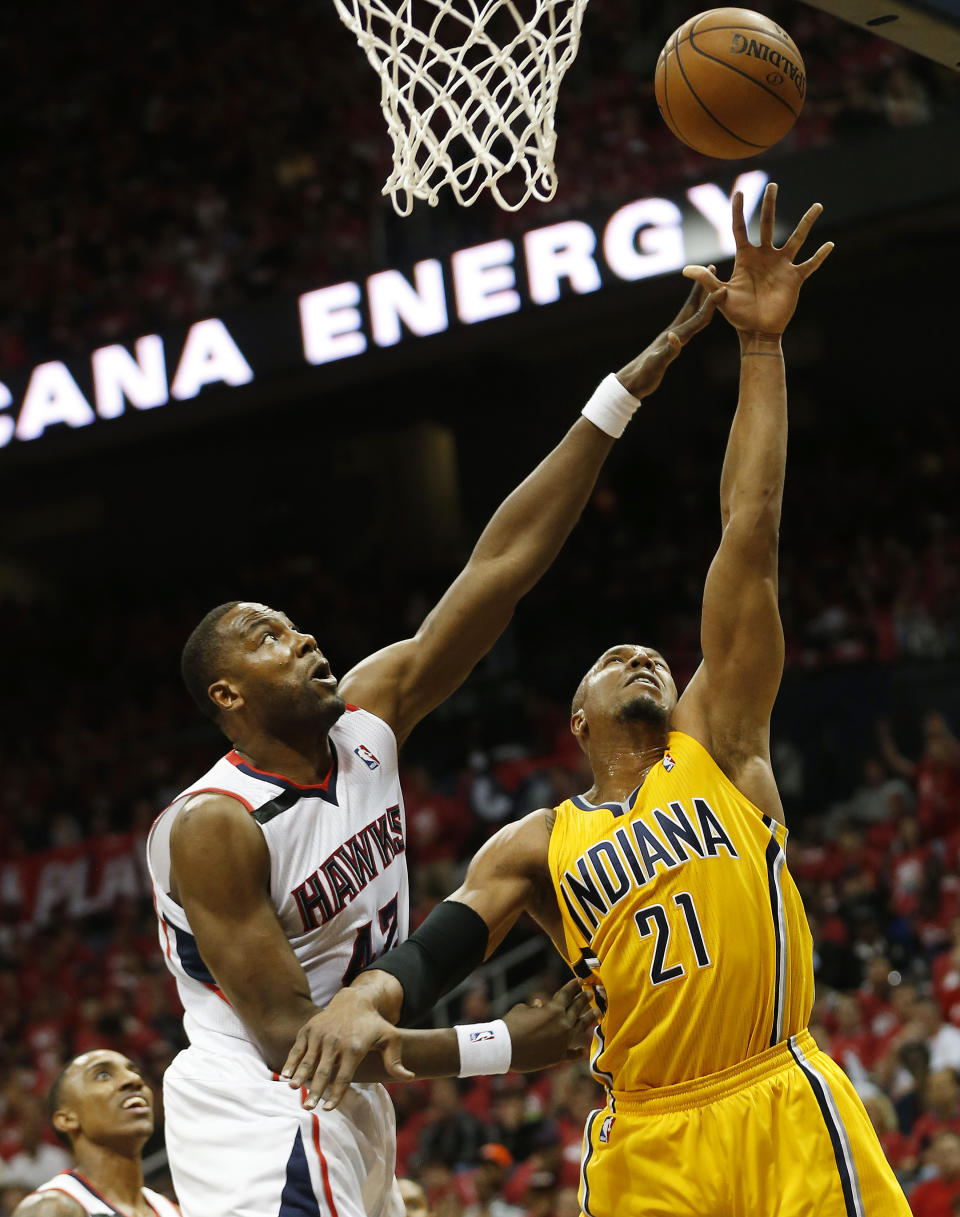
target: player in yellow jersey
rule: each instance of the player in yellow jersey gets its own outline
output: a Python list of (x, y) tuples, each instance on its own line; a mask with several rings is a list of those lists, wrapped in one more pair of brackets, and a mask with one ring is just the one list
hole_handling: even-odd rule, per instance
[[(741, 195), (734, 198), (735, 264), (719, 307), (738, 334), (741, 353), (740, 393), (720, 480), (722, 538), (706, 578), (701, 621), (702, 663), (681, 697), (659, 651), (633, 643), (610, 646), (584, 676), (573, 700), (571, 729), (590, 761), (595, 781), (589, 792), (502, 829), (474, 858), (462, 887), (433, 913), (407, 943), (379, 960), (302, 1030), (286, 1065), (292, 1084), (311, 1083), (311, 1100), (336, 1105), (360, 1055), (378, 1048), (395, 1076), (411, 1076), (402, 1066), (394, 1022), (414, 1017), (494, 949), (524, 909), (536, 917), (594, 997), (599, 1018), (592, 1065), (607, 1089), (607, 1105), (590, 1116), (585, 1130), (580, 1202), (587, 1217), (908, 1217), (909, 1209), (852, 1085), (806, 1030), (814, 995), (811, 935), (785, 857), (787, 830), (769, 756), (769, 722), (783, 666), (783, 636), (777, 603), (778, 538), (787, 438), (785, 373), (780, 341), (804, 282), (830, 254), (829, 242), (803, 263), (793, 263), (821, 208), (811, 207), (781, 249), (773, 245), (776, 187), (769, 185), (762, 202), (759, 246), (748, 241)], [(461, 1043), (461, 1067), (493, 1070), (509, 1065), (509, 1041), (495, 1024), (472, 1033), (486, 1046), (486, 1066), (472, 1043)], [(723, 286), (708, 267), (689, 267), (684, 273), (712, 291)]]

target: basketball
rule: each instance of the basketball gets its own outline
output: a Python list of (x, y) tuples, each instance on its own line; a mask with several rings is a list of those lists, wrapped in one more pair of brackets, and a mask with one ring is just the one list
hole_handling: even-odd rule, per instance
[(670, 36), (658, 59), (655, 77), (656, 102), (669, 129), (683, 142), (703, 155), (724, 159), (743, 158), (761, 153), (782, 139), (793, 126), (804, 104), (806, 85), (804, 65), (797, 46), (782, 28), (763, 14), (740, 8), (717, 8), (691, 17)]

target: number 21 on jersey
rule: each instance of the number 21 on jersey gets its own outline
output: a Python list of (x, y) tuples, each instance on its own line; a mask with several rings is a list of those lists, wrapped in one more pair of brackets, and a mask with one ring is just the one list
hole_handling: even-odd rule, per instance
[[(653, 904), (640, 909), (635, 915), (635, 921), (641, 938), (654, 937), (653, 956), (650, 969), (651, 984), (657, 986), (685, 975), (685, 968), (678, 962), (671, 966), (666, 962), (671, 935), (671, 917), (663, 904)], [(683, 915), (699, 969), (710, 966), (712, 961), (708, 953), (692, 896), (687, 891), (674, 894), (673, 902)], [(675, 912), (672, 919), (676, 922), (678, 917)]]

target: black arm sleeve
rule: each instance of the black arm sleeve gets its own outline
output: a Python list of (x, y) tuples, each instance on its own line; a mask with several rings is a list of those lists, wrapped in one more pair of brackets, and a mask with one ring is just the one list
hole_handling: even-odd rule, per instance
[(404, 996), (399, 1025), (410, 1025), (431, 1009), (443, 994), (454, 988), (483, 962), (489, 938), (488, 927), (481, 917), (467, 905), (445, 900), (431, 912), (420, 927), (403, 943), (369, 965), (362, 971), (383, 970), (394, 976), (402, 984)]

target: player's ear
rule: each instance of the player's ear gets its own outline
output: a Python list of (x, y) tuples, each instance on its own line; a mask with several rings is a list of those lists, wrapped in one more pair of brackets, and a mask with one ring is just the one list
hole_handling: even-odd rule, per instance
[(80, 1125), (79, 1118), (71, 1108), (61, 1108), (54, 1113), (51, 1121), (55, 1131), (72, 1139), (79, 1131)]
[(570, 729), (581, 749), (586, 753), (586, 740), (589, 734), (589, 728), (584, 710), (581, 706), (571, 717), (570, 722)]
[(239, 709), (244, 703), (244, 699), (239, 689), (233, 684), (225, 679), (219, 679), (208, 687), (208, 695), (218, 710), (224, 712), (230, 712)]

